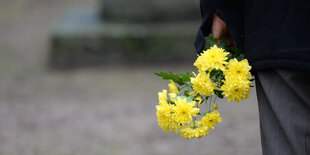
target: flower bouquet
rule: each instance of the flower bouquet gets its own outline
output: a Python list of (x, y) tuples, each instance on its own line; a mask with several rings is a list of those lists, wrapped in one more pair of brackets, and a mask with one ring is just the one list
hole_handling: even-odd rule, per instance
[[(164, 131), (169, 131), (179, 133), (183, 137), (187, 139), (195, 138), (200, 138), (209, 134), (214, 127), (223, 120), (218, 110), (218, 105), (215, 99), (227, 97), (228, 102), (233, 101), (239, 102), (248, 98), (252, 87), (251, 82), (253, 80), (250, 72), (251, 68), (242, 51), (235, 47), (228, 47), (226, 39), (219, 44), (217, 40), (211, 35), (209, 35), (205, 50), (200, 54), (194, 63), (198, 70), (198, 73), (193, 72), (191, 76), (189, 72), (181, 74), (175, 74), (171, 72), (167, 73), (154, 73), (166, 80), (170, 80), (168, 86), (170, 90), (170, 94), (164, 89), (158, 93), (159, 99), (159, 105), (156, 105), (157, 112), (158, 124)], [(202, 104), (205, 104), (205, 113), (200, 109)]]

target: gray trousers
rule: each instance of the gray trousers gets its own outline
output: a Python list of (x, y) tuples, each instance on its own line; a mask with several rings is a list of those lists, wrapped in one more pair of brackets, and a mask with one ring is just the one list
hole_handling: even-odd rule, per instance
[(263, 155), (310, 155), (310, 72), (304, 72), (284, 70), (274, 69), (276, 70), (260, 71), (256, 73), (256, 85), (260, 119), (261, 137)]

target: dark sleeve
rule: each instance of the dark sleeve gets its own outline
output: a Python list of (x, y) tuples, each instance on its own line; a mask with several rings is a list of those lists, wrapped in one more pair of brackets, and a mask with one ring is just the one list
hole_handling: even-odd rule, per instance
[(211, 32), (211, 25), (212, 20), (210, 15), (214, 12), (223, 20), (225, 21), (236, 42), (238, 47), (242, 47), (243, 29), (243, 0), (200, 0), (200, 9), (202, 18), (202, 22), (198, 30), (195, 41), (195, 46), (197, 53), (199, 53), (204, 49), (206, 40), (205, 41), (205, 37), (209, 35)]

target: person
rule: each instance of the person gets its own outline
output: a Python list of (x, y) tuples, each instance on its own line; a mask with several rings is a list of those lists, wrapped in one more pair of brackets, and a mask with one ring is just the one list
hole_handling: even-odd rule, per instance
[(202, 22), (198, 30), (195, 42), (195, 46), (198, 53), (203, 51), (205, 44), (205, 37), (211, 33), (214, 37), (220, 41), (224, 37), (228, 38), (230, 43), (244, 49), (245, 56), (249, 61), (255, 76), (259, 113), (262, 150), (263, 155), (310, 155), (310, 53), (310, 1), (304, 0), (200, 0), (200, 7), (202, 18)]

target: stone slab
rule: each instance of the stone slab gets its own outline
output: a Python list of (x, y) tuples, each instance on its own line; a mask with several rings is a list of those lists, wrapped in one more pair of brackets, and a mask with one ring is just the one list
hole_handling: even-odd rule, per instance
[(100, 9), (101, 7), (101, 15), (105, 21), (124, 22), (130, 23), (133, 22), (137, 22), (141, 23), (148, 22), (165, 22), (188, 21), (196, 21), (201, 19), (199, 5), (199, 0), (101, 0)]
[(72, 11), (61, 18), (52, 31), (50, 41), (50, 64), (55, 67), (70, 67), (94, 65), (119, 64), (150, 64), (176, 62), (193, 61), (195, 56), (193, 43), (196, 31), (199, 25), (199, 22), (184, 22), (144, 24), (126, 24), (115, 22), (102, 22), (99, 18), (98, 13), (95, 9), (81, 10)]

